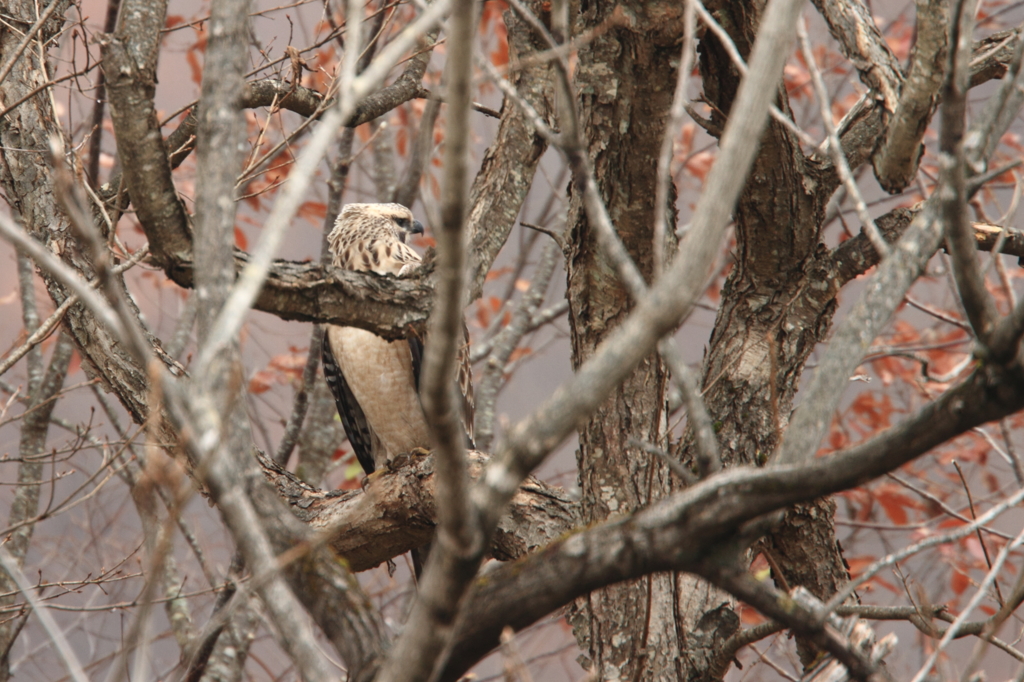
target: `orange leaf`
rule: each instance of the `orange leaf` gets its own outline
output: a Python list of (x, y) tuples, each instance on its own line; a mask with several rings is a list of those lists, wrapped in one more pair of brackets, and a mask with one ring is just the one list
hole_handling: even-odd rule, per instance
[(77, 372), (81, 367), (82, 360), (81, 356), (77, 350), (73, 350), (66, 374), (70, 376)]
[(487, 282), (493, 281), (504, 275), (512, 272), (514, 268), (505, 266), (507, 267), (495, 268), (491, 269), (487, 274), (485, 280)]
[(704, 179), (711, 167), (714, 160), (714, 155), (709, 151), (703, 151), (692, 156), (686, 163), (686, 169), (691, 175), (700, 180)]
[(958, 570), (954, 569), (950, 582), (951, 588), (956, 595), (962, 594), (970, 585), (970, 579), (966, 574)]
[(249, 392), (255, 394), (260, 394), (269, 390), (275, 378), (274, 374), (267, 370), (259, 370), (254, 374), (249, 383)]
[(281, 354), (273, 357), (269, 363), (269, 367), (286, 376), (294, 378), (300, 378), (304, 370), (306, 362), (306, 356), (298, 354)]
[(878, 502), (883, 508), (886, 514), (894, 524), (901, 525), (907, 524), (908, 520), (907, 514), (905, 508), (911, 501), (905, 496), (901, 494), (882, 490), (883, 491), (876, 491), (876, 498)]
[(480, 301), (476, 307), (476, 314), (477, 322), (481, 327), (485, 328), (489, 327), (491, 317), (491, 313), (484, 304)]
[(316, 224), (322, 221), (326, 217), (327, 211), (327, 207), (325, 203), (319, 202), (307, 201), (300, 206), (298, 214)]
[(763, 615), (755, 609), (744, 604), (740, 604), (740, 614), (741, 622), (746, 625), (751, 626), (757, 625), (766, 621)]
[(236, 246), (244, 251), (248, 249), (247, 238), (244, 232), (240, 228), (236, 226), (234, 229), (234, 234), (235, 242)]
[(505, 35), (499, 35), (498, 38), (497, 45), (494, 50), (491, 51), (489, 56), (492, 64), (496, 67), (500, 68), (506, 66), (509, 60), (509, 56), (507, 39)]

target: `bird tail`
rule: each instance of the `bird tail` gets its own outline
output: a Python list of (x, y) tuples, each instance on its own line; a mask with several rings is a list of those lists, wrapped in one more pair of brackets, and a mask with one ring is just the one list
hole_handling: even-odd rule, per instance
[(424, 567), (425, 567), (431, 548), (431, 542), (420, 547), (411, 550), (411, 555), (416, 581), (419, 582)]

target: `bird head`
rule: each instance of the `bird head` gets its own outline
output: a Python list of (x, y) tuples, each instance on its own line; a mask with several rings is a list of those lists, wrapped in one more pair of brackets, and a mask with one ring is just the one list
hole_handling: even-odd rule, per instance
[(423, 234), (423, 225), (415, 219), (407, 207), (394, 203), (384, 204), (361, 203), (345, 205), (327, 239), (335, 266), (351, 270), (375, 272), (379, 274), (403, 274), (414, 268), (421, 260), (418, 254), (407, 245), (407, 239), (410, 234)]

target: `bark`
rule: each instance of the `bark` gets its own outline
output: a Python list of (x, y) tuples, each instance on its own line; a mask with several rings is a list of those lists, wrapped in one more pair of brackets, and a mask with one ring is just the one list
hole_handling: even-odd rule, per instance
[[(470, 301), (480, 297), (485, 279), (496, 256), (507, 240), (531, 185), (539, 161), (548, 146), (536, 132), (521, 108), (506, 99), (503, 104), (501, 122), (495, 140), (487, 150), (470, 193), (470, 210), (467, 220), (471, 235), (470, 256)], [(529, 58), (549, 46), (525, 20), (510, 9), (504, 15), (509, 44), (510, 81), (525, 100), (546, 120), (552, 119), (554, 110), (551, 62), (547, 60), (535, 61)], [(544, 17), (547, 3), (533, 1), (525, 3), (535, 16)]]
[[(803, 154), (795, 137), (773, 120), (761, 140), (759, 152), (736, 210), (736, 264), (725, 284), (704, 367), (703, 386), (706, 405), (716, 424), (726, 466), (764, 464), (781, 441), (807, 356), (830, 328), (838, 288), (829, 254), (819, 243), (825, 206), (838, 184), (835, 172)], [(834, 538), (832, 501), (822, 500), (795, 507), (763, 543), (783, 573), (775, 578), (790, 586), (802, 585), (820, 598), (826, 598), (847, 580), (847, 572)], [(726, 68), (718, 41), (708, 33), (700, 46), (700, 68), (706, 94), (713, 103), (712, 122), (724, 126), (721, 112), (729, 112), (738, 82), (734, 69)], [(753, 7), (729, 4), (716, 12), (721, 24), (734, 27), (730, 32), (742, 55), (751, 47), (759, 22)], [(784, 88), (779, 89), (778, 103), (784, 112), (789, 110)], [(868, 71), (881, 88), (883, 82), (875, 69)], [(684, 441), (684, 459), (690, 445)]]
[[(433, 536), (436, 514), (435, 499), (435, 472), (433, 458), (412, 456), (396, 460), (389, 469), (370, 478), (364, 489), (353, 491), (324, 491), (306, 483), (260, 454), (264, 474), (299, 519), (314, 529), (328, 533), (330, 546), (356, 572), (366, 570), (421, 545)], [(492, 557), (504, 561), (517, 559), (567, 533), (578, 523), (578, 507), (563, 490), (531, 478), (519, 490), (499, 526), (489, 553)], [(486, 455), (473, 451), (470, 455), (469, 475), (473, 478), (478, 477), (487, 461)]]
[[(621, 516), (594, 526), (581, 528), (520, 561), (493, 570), (478, 585), (466, 613), (444, 679), (453, 679), (477, 659), (480, 651), (496, 645), (502, 628), (508, 625), (519, 631), (572, 598), (615, 582), (629, 580), (660, 571), (694, 571), (719, 579), (734, 566), (721, 558), (723, 550), (741, 553), (752, 537), (762, 533), (773, 512), (867, 482), (897, 468), (976, 425), (1014, 412), (1024, 407), (1024, 367), (1019, 362), (1005, 367), (985, 366), (913, 416), (861, 445), (798, 465), (730, 468), (629, 516)], [(699, 658), (689, 657), (680, 663), (680, 669), (666, 672), (667, 679), (688, 679), (680, 676), (701, 673), (694, 665), (719, 656), (724, 631), (735, 627), (734, 613), (722, 606), (709, 610), (686, 635)]]
[(872, 160), (876, 176), (883, 188), (894, 194), (903, 190), (914, 179), (923, 149), (922, 141), (928, 125), (937, 106), (944, 69), (948, 22), (946, 3), (935, 0), (916, 0), (916, 36), (907, 80), (883, 141)]
[[(579, 34), (602, 25), (614, 12), (626, 11), (633, 20), (600, 33), (580, 50), (576, 77), (579, 116), (591, 163), (610, 216), (625, 247), (647, 280), (653, 271), (653, 232), (658, 156), (676, 79), (672, 64), (680, 54), (677, 41), (682, 34), (682, 6), (671, 3), (644, 3), (584, 2), (574, 33)], [(675, 483), (659, 460), (630, 444), (630, 438), (662, 447), (667, 374), (658, 356), (650, 356), (600, 406), (580, 433), (580, 448), (577, 455), (579, 481), (583, 492), (582, 517), (586, 524), (639, 509), (671, 492)], [(677, 677), (686, 647), (684, 632), (694, 623), (676, 621), (676, 599), (682, 594), (692, 595), (690, 580), (669, 574), (648, 577), (595, 592), (577, 602), (570, 615), (576, 636), (590, 660), (583, 664), (601, 679), (658, 679), (662, 676)], [(574, 180), (570, 206), (567, 262), (573, 366), (577, 369), (633, 308), (627, 293), (587, 221), (579, 177)]]

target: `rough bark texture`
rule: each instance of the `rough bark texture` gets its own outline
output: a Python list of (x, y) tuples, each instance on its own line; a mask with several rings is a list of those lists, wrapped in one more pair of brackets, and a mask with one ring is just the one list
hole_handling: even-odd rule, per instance
[[(837, 289), (833, 260), (819, 240), (825, 205), (836, 186), (835, 173), (803, 155), (795, 136), (774, 122), (768, 128), (736, 211), (737, 263), (727, 282), (705, 362), (703, 386), (709, 412), (718, 426), (725, 465), (763, 464), (778, 445), (807, 356), (829, 328)], [(597, 177), (620, 237), (643, 272), (650, 273), (655, 161), (664, 118), (671, 101), (671, 61), (677, 54), (682, 25), (659, 4), (631, 9), (631, 28), (609, 31), (580, 52), (579, 72), (580, 112)], [(590, 594), (572, 617), (579, 640), (590, 652), (592, 670), (603, 679), (708, 679), (713, 652), (739, 625), (726, 596), (690, 576), (659, 575)], [(662, 446), (665, 371), (654, 357), (642, 365), (581, 431), (579, 461), (584, 520), (591, 521), (630, 511), (670, 491), (674, 483), (651, 456), (629, 448), (630, 437)], [(569, 263), (569, 292), (575, 363), (583, 360), (629, 307), (625, 292), (588, 233), (586, 220), (574, 195)], [(788, 585), (803, 585), (819, 596), (831, 595), (847, 578), (835, 541), (830, 500), (796, 507), (767, 541)], [(713, 108), (713, 125), (723, 128), (740, 80), (723, 47), (709, 32), (700, 38), (700, 65), (705, 95)], [(748, 55), (758, 28), (760, 3), (724, 3), (711, 8), (744, 56)], [(583, 6), (581, 31), (595, 25), (613, 10), (598, 3)], [(677, 450), (681, 459), (690, 459), (691, 439), (687, 436)], [(789, 109), (780, 87), (779, 107)]]
[[(703, 560), (760, 516), (799, 500), (762, 543), (786, 582), (826, 598), (847, 579), (831, 520), (832, 502), (809, 499), (866, 481), (987, 419), (1017, 410), (1024, 402), (1020, 366), (983, 365), (972, 377), (881, 438), (799, 472), (787, 468), (735, 469), (681, 492), (660, 461), (631, 446), (631, 437), (668, 450), (686, 462), (692, 458), (690, 438), (670, 445), (665, 433), (666, 370), (651, 356), (601, 406), (580, 433), (579, 466), (583, 500), (579, 507), (558, 490), (529, 480), (513, 501), (490, 549), (494, 557), (522, 561), (485, 571), (474, 586), (464, 639), (456, 641), (451, 667), (470, 666), (510, 622), (518, 630), (578, 596), (571, 619), (598, 678), (709, 680), (727, 665), (714, 657), (739, 624), (730, 599), (701, 580), (672, 571), (701, 569)], [(727, 282), (703, 370), (704, 395), (728, 466), (762, 465), (780, 443), (808, 355), (829, 329), (839, 288), (878, 261), (863, 235), (829, 252), (820, 242), (824, 208), (838, 183), (828, 158), (806, 157), (790, 133), (771, 123), (736, 211), (736, 265)], [(423, 543), (435, 523), (432, 460), (401, 461), (354, 493), (322, 492), (264, 460), (262, 470), (247, 458), (251, 439), (241, 430), (216, 496), (244, 496), (276, 554), (311, 547), (285, 574), (292, 590), (359, 679), (370, 678), (387, 647), (385, 627), (350, 574), (315, 531), (330, 528), (329, 547), (357, 571)], [(652, 272), (653, 215), (654, 175), (682, 37), (681, 3), (589, 0), (579, 6), (578, 104), (592, 165), (617, 232), (646, 277)], [(165, 4), (144, 1), (103, 44), (114, 122), (132, 201), (153, 245), (154, 258), (174, 281), (192, 287), (197, 255), (189, 219), (176, 196), (169, 169), (192, 149), (183, 139), (161, 139), (152, 108), (156, 53)], [(0, 117), (0, 187), (26, 229), (86, 279), (94, 269), (56, 204), (49, 138), (60, 133), (47, 91), (27, 97), (51, 76), (34, 47), (26, 51), (0, 86), (4, 105), (26, 100)], [(256, 306), (280, 317), (361, 325), (393, 339), (428, 317), (432, 290), (429, 279), (374, 278), (279, 260)], [(477, 284), (507, 237), (545, 147), (517, 110), (509, 104), (472, 194)], [(631, 302), (593, 235), (576, 185), (573, 189), (567, 245), (573, 360), (577, 368), (630, 312)], [(99, 377), (140, 424), (149, 417), (149, 375), (83, 306), (73, 306), (66, 319), (66, 332), (82, 353), (89, 377)], [(844, 130), (843, 143), (854, 168), (870, 159), (903, 77), (882, 49), (877, 60), (850, 53), (866, 81), (883, 92)], [(220, 297), (246, 255), (231, 249), (232, 206), (226, 190), (201, 203), (202, 219), (220, 223), (209, 234), (219, 249), (199, 247), (201, 256), (220, 256), (197, 268)], [(714, 130), (724, 126), (740, 81), (723, 48), (710, 34), (701, 36), (700, 68)], [(320, 111), (316, 93), (269, 81), (243, 87), (238, 76), (230, 109), (275, 101), (311, 117)], [(246, 608), (206, 667), (208, 679), (235, 679), (256, 619)], [(707, 3), (745, 56), (751, 50), (762, 2)], [(976, 55), (1000, 47), (972, 66), (972, 84), (1001, 75), (1020, 37), (1006, 31), (978, 43)], [(511, 73), (523, 96), (548, 117), (552, 100), (549, 66), (531, 64)], [(508, 16), (511, 58), (548, 47), (527, 22)], [(391, 102), (421, 94), (425, 51), (383, 95)], [(237, 134), (218, 144), (207, 124), (204, 142), (226, 157), (201, 162), (224, 170), (222, 184), (232, 186)], [(24, 422), (22, 454), (38, 452), (45, 443), (46, 410), (38, 410)], [(857, 33), (863, 11), (829, 23), (840, 41), (864, 34), (882, 48), (880, 35)], [(877, 221), (886, 239), (895, 239), (912, 219), (913, 210), (898, 209)], [(33, 3), (11, 1), (4, 19), (20, 29), (32, 25), (37, 9)], [(0, 55), (10, 55), (22, 34), (0, 25)], [(19, 493), (17, 516), (32, 517), (37, 486)], [(975, 224), (979, 248), (993, 248), (998, 229)], [(60, 4), (40, 35), (44, 41), (58, 32), (66, 7)], [(161, 420), (156, 437), (175, 444), (181, 431)], [(55, 363), (36, 399), (55, 389), (62, 370)], [(69, 294), (44, 272), (49, 295), (59, 304)], [(10, 551), (24, 553), (29, 526), (9, 540)], [(1024, 238), (1013, 232), (1003, 250), (1024, 255)], [(203, 321), (210, 322), (220, 299), (205, 299)], [(197, 118), (181, 125), (177, 138), (192, 136)], [(542, 22), (549, 3), (532, 2)], [(581, 516), (586, 526), (568, 535)], [(782, 88), (777, 105), (789, 109)], [(817, 3), (826, 14), (836, 3)]]
[[(591, 163), (612, 220), (626, 248), (647, 279), (653, 270), (653, 223), (657, 159), (675, 82), (673, 63), (679, 55), (677, 40), (682, 33), (682, 6), (675, 3), (629, 3), (625, 8), (614, 2), (582, 2), (575, 34), (593, 29), (624, 8), (632, 20), (602, 33), (580, 50), (576, 82), (580, 120)], [(629, 444), (631, 437), (661, 447), (667, 374), (658, 356), (645, 360), (599, 409), (581, 431), (577, 458), (583, 498), (582, 515), (587, 524), (634, 511), (671, 492), (674, 482), (659, 460)], [(682, 591), (694, 598), (688, 582), (667, 573), (597, 591), (577, 603), (570, 616), (577, 638), (590, 660), (584, 664), (602, 679), (655, 679), (677, 669), (685, 646), (682, 633), (691, 624), (676, 623), (676, 596)], [(573, 187), (568, 225), (568, 293), (574, 367), (578, 367), (631, 310), (630, 300), (587, 221), (578, 184)]]
[[(804, 156), (795, 137), (776, 122), (771, 122), (760, 144), (760, 150), (736, 209), (736, 264), (726, 282), (704, 366), (703, 381), (704, 396), (713, 421), (721, 425), (718, 433), (725, 465), (764, 464), (780, 442), (807, 357), (828, 330), (835, 308), (834, 297), (838, 289), (829, 254), (819, 241), (825, 206), (837, 185), (835, 173)], [(847, 580), (847, 572), (835, 541), (832, 520), (834, 505), (829, 499), (795, 507), (764, 543), (783, 575), (775, 577), (789, 586), (803, 585), (819, 598), (826, 598)], [(712, 121), (722, 127), (739, 82), (717, 40), (708, 32), (700, 44), (700, 67), (706, 96), (713, 104)], [(728, 3), (714, 11), (721, 24), (728, 27), (742, 55), (749, 53), (758, 25), (756, 3), (743, 5)], [(789, 110), (784, 88), (779, 90), (779, 105), (785, 111)]]
[[(324, 491), (305, 483), (264, 456), (260, 456), (264, 474), (299, 519), (316, 530), (329, 532), (331, 548), (345, 560), (352, 571), (363, 571), (421, 545), (433, 536), (436, 514), (434, 496), (434, 463), (432, 457), (405, 456), (393, 461), (392, 466), (369, 479), (364, 489), (353, 491)], [(571, 501), (564, 491), (531, 478), (515, 496), (490, 548), (492, 557), (504, 561), (517, 559), (571, 531), (578, 523), (578, 504)], [(488, 458), (480, 452), (470, 452), (470, 475), (475, 479), (481, 472)]]
[[(13, 111), (6, 112), (0, 122), (0, 157), (3, 165), (0, 175), (4, 195), (13, 210), (21, 216), (27, 226), (56, 225), (51, 187), (47, 175), (39, 176), (35, 167), (46, 147), (45, 118), (49, 112), (40, 96)], [(27, 484), (18, 488), (10, 509), (9, 524), (24, 523), (37, 515), (43, 465), (41, 460), (21, 462), (18, 473), (19, 481)], [(39, 61), (38, 51), (30, 48), (8, 76), (2, 104), (6, 107), (29, 93), (47, 78), (48, 66)], [(6, 10), (18, 31), (6, 24), (0, 25), (0, 53), (5, 63), (22, 39), (22, 33), (34, 24), (38, 14), (33, 2), (17, 2), (8, 4)], [(43, 453), (52, 403), (28, 415), (22, 428), (19, 454), (22, 458)], [(9, 680), (11, 647), (26, 620), (20, 614), (0, 624), (0, 680)], [(59, 390), (60, 385), (42, 387), (42, 354), (30, 358), (28, 391), (31, 402), (26, 406), (39, 408), (38, 400), (53, 397), (46, 392)], [(8, 539), (7, 548), (13, 558), (23, 564), (35, 525), (29, 524), (16, 530)], [(3, 606), (8, 607), (14, 603), (15, 584), (3, 572), (0, 576), (0, 589), (10, 596), (3, 599)], [(52, 20), (43, 25), (43, 39), (54, 36), (62, 24), (61, 12), (56, 12)], [(30, 273), (23, 273), (22, 286), (31, 288), (32, 278)], [(63, 383), (63, 370), (59, 378)]]

